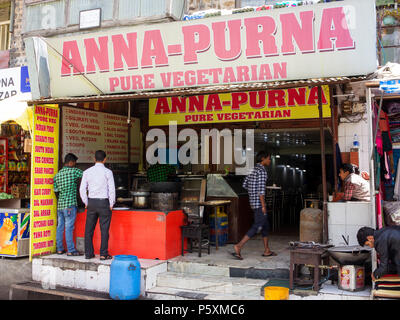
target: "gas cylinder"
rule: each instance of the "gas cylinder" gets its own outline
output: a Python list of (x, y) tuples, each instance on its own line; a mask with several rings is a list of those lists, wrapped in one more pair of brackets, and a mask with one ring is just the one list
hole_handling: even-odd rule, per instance
[(300, 213), (300, 242), (307, 242), (312, 241), (318, 243), (322, 243), (323, 227), (323, 217), (321, 209), (309, 208), (304, 208)]

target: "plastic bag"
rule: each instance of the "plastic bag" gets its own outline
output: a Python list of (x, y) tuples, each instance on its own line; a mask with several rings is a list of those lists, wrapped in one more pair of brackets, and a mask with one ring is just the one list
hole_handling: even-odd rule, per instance
[(383, 207), (385, 223), (388, 226), (400, 226), (400, 201), (383, 201)]

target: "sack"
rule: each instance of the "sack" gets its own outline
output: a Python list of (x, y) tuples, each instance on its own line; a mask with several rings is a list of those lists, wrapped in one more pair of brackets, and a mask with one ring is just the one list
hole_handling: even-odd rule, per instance
[(400, 201), (383, 201), (384, 220), (386, 225), (389, 226), (400, 226)]

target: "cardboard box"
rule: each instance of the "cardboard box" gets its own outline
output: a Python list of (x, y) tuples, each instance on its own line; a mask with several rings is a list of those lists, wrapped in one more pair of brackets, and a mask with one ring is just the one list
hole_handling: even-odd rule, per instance
[(24, 139), (24, 152), (27, 153), (31, 153), (32, 151), (32, 139)]

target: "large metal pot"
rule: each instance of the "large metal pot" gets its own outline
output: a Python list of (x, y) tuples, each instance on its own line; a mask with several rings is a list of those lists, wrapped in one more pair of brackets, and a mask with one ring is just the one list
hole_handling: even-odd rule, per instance
[(327, 249), (332, 258), (336, 261), (341, 265), (358, 265), (362, 266), (370, 259), (371, 255), (371, 248), (367, 247), (355, 246), (340, 246)]
[(174, 193), (178, 192), (179, 194), (181, 187), (181, 182), (170, 181), (167, 181), (163, 182), (151, 182), (150, 184), (150, 188), (151, 192), (156, 193)]
[(172, 211), (178, 209), (178, 193), (158, 193), (152, 192), (150, 198), (151, 208), (155, 210), (166, 212)]
[(149, 206), (149, 200), (150, 192), (140, 191), (132, 191), (131, 194), (133, 197), (133, 207), (136, 208), (148, 208)]

